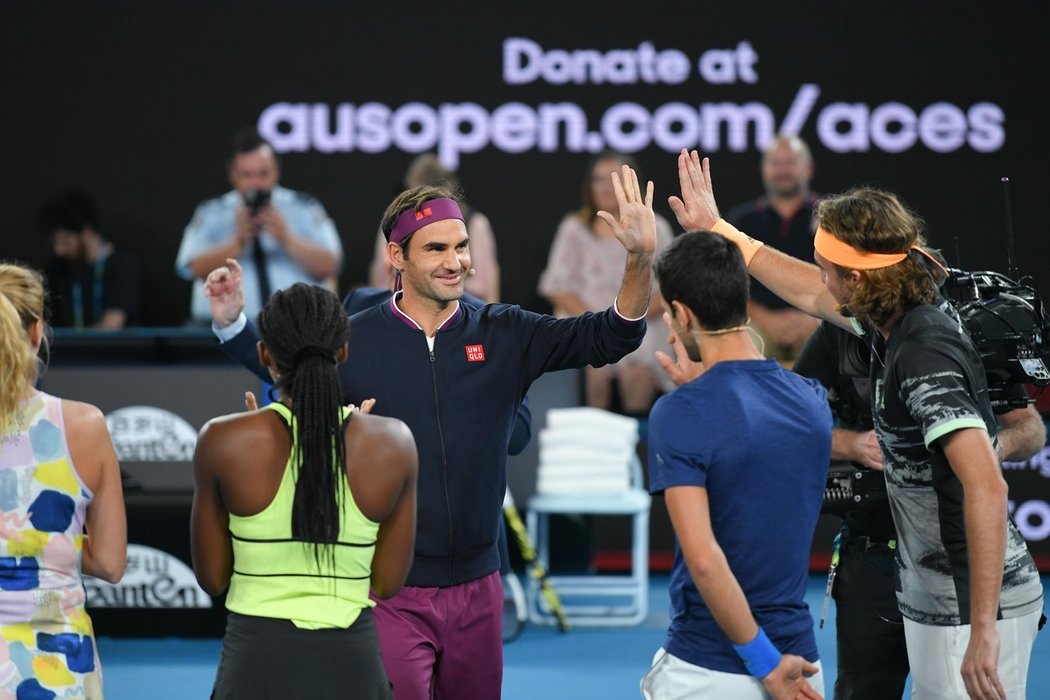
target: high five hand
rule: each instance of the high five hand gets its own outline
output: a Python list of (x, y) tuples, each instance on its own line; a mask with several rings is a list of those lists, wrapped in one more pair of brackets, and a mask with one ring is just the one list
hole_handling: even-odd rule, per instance
[(678, 156), (678, 169), (681, 192), (681, 198), (670, 196), (668, 202), (682, 228), (686, 231), (709, 230), (720, 217), (713, 193), (709, 159), (705, 157), (701, 162), (697, 151), (687, 152), (684, 148)]
[(652, 181), (648, 182), (644, 200), (635, 171), (625, 164), (622, 168), (622, 185), (620, 175), (614, 171), (611, 175), (620, 217), (616, 219), (608, 212), (598, 210), (597, 215), (607, 223), (628, 253), (641, 254), (651, 254), (655, 252), (656, 240), (656, 231), (655, 216), (652, 205), (654, 187)]

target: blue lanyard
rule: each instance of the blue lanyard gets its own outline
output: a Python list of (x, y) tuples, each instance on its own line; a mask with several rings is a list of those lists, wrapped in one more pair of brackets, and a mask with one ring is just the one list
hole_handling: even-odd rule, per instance
[[(94, 265), (93, 294), (92, 304), (93, 310), (93, 318), (96, 323), (100, 320), (102, 312), (102, 301), (103, 281), (106, 258), (104, 251), (100, 250), (99, 255)], [(85, 328), (84, 317), (83, 291), (78, 277), (74, 276), (72, 287), (74, 326), (79, 329)]]

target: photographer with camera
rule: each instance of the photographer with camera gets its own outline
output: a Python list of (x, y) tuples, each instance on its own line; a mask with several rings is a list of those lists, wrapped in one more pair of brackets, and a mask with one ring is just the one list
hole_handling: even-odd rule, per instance
[(237, 258), (243, 270), (246, 315), (254, 319), (272, 293), (296, 283), (325, 284), (338, 273), (342, 258), (342, 247), (334, 225), (321, 204), (312, 196), (279, 186), (280, 169), (273, 147), (252, 128), (240, 131), (234, 138), (232, 157), (228, 164), (228, 178), (234, 190), (200, 204), (185, 231), (176, 260), (176, 272), (182, 278), (194, 281), (190, 315), (195, 322), (210, 322), (211, 312), (207, 297), (203, 293), (203, 280), (210, 271), (225, 264), (227, 258)]
[(817, 209), (819, 226), (814, 240), (816, 267), (775, 251), (727, 224), (717, 213), (708, 161), (683, 150), (678, 160), (682, 196), (669, 201), (684, 229), (708, 228), (739, 245), (752, 275), (794, 306), (864, 337), (871, 347), (870, 374), (874, 425), (884, 458), (887, 493), (897, 533), (898, 608), (903, 615), (915, 698), (959, 698), (992, 699), (1025, 697), (1028, 666), (1043, 606), (1042, 587), (1034, 561), (1007, 510), (1007, 487), (1000, 470), (996, 424), (981, 356), (956, 320), (937, 307), (939, 263), (926, 252), (921, 221), (891, 193), (863, 188), (822, 200)]

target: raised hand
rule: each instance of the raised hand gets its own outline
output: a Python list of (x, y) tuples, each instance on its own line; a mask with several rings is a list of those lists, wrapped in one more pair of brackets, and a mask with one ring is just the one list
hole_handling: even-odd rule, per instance
[(208, 274), (204, 286), (204, 293), (209, 299), (213, 319), (217, 326), (222, 327), (229, 326), (238, 318), (244, 307), (244, 302), (242, 276), (242, 270), (238, 262), (232, 258), (228, 258), (225, 266), (217, 268)]
[(648, 181), (646, 193), (643, 198), (635, 171), (627, 165), (622, 165), (622, 185), (620, 175), (614, 171), (611, 175), (620, 217), (617, 221), (610, 213), (598, 210), (597, 215), (607, 223), (628, 253), (641, 254), (654, 254), (656, 245), (656, 231), (655, 216), (652, 205), (654, 187), (652, 181)]
[(697, 151), (687, 152), (684, 148), (678, 156), (678, 169), (681, 192), (681, 198), (673, 196), (669, 197), (668, 202), (679, 223), (685, 231), (708, 230), (715, 224), (720, 217), (714, 197), (710, 171), (709, 159), (705, 157), (701, 162)]

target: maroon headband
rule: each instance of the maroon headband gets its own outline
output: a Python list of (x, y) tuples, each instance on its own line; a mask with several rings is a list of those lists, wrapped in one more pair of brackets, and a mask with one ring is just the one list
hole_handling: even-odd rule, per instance
[(464, 221), (464, 217), (458, 203), (454, 200), (449, 198), (437, 198), (422, 203), (418, 209), (412, 208), (402, 213), (391, 230), (388, 241), (394, 243), (401, 244), (418, 230), (432, 223), (444, 220), (455, 219)]

